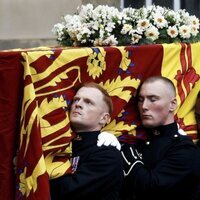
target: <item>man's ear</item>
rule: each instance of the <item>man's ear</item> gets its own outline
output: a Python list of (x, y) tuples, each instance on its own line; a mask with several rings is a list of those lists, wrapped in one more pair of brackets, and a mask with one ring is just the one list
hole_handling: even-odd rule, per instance
[(174, 96), (174, 98), (172, 98), (170, 105), (170, 111), (174, 112), (176, 110), (177, 106), (177, 100)]
[(101, 117), (100, 119), (100, 123), (102, 126), (103, 127), (108, 123), (110, 122), (110, 114), (105, 112), (104, 112)]

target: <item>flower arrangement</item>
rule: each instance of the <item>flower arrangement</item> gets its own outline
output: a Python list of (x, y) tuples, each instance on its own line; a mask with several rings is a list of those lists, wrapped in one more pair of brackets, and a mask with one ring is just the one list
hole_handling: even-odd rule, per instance
[(163, 7), (154, 5), (138, 9), (130, 8), (132, 7), (125, 8), (121, 11), (114, 7), (110, 7), (106, 5), (99, 5), (95, 9), (91, 3), (86, 5), (82, 5), (78, 10), (77, 14), (63, 16), (62, 22), (54, 25), (52, 32), (57, 36), (57, 40), (61, 45), (68, 46), (94, 46), (117, 45), (147, 44), (154, 44), (167, 43), (182, 42), (191, 43), (200, 41), (199, 24), (199, 19), (193, 15), (189, 15), (189, 13), (184, 10), (173, 11), (173, 10)]

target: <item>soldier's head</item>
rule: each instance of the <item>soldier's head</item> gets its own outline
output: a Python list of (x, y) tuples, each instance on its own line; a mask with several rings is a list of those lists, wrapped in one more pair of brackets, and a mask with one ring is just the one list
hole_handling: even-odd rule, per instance
[(174, 122), (174, 112), (177, 106), (176, 94), (176, 90), (174, 85), (172, 81), (169, 79), (165, 77), (158, 76), (154, 76), (148, 78), (144, 81), (140, 87), (140, 88), (138, 96), (138, 106), (142, 123), (145, 127), (149, 128), (153, 128), (162, 125), (166, 125), (171, 123)]
[(74, 130), (78, 132), (89, 131), (96, 131), (101, 129), (110, 119), (110, 117), (112, 113), (113, 107), (111, 98), (108, 94), (106, 90), (96, 83), (92, 82), (88, 83), (86, 83), (81, 85), (74, 96), (70, 111), (70, 121)]

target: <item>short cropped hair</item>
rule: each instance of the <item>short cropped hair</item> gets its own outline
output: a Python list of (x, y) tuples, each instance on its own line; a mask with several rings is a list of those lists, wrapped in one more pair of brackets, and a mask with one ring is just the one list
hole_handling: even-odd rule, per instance
[(77, 92), (80, 88), (84, 87), (91, 88), (95, 88), (99, 90), (102, 94), (103, 95), (103, 99), (107, 106), (109, 111), (109, 114), (112, 115), (113, 111), (113, 104), (112, 99), (106, 90), (98, 84), (94, 82), (87, 82), (80, 84), (76, 89)]
[(140, 88), (141, 88), (143, 84), (148, 83), (152, 83), (156, 81), (163, 81), (161, 82), (165, 83), (172, 93), (172, 94), (175, 98), (176, 94), (176, 89), (173, 82), (169, 79), (165, 77), (161, 76), (152, 76), (150, 77), (145, 80), (144, 81), (141, 85)]

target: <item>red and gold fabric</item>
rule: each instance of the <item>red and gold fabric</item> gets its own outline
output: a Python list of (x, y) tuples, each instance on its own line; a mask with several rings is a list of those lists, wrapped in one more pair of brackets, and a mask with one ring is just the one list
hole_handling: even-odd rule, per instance
[[(82, 82), (95, 81), (105, 88), (113, 99), (114, 107), (114, 112), (110, 123), (103, 129), (111, 132), (125, 142), (134, 142), (137, 138), (143, 139), (147, 136), (141, 126), (137, 109), (136, 95), (137, 89), (141, 82), (151, 75), (161, 75), (170, 78), (174, 83), (177, 89), (178, 107), (176, 111), (176, 119), (182, 129), (195, 140), (197, 131), (194, 115), (194, 104), (196, 100), (197, 94), (200, 89), (200, 62), (199, 57), (200, 47), (200, 43), (193, 44), (170, 44), (156, 45), (136, 46), (77, 48), (38, 48), (13, 52), (18, 56), (16, 60), (7, 60), (6, 67), (12, 62), (19, 66), (23, 67), (23, 83), (17, 88), (23, 88), (23, 99), (20, 105), (21, 111), (15, 112), (20, 115), (20, 131), (17, 137), (19, 142), (16, 160), (16, 190), (15, 199), (22, 199), (33, 200), (40, 199), (49, 200), (49, 178), (53, 178), (58, 177), (66, 173), (71, 173), (71, 166), (69, 161), (69, 157), (71, 152), (71, 141), (75, 134), (71, 131), (68, 113), (68, 108), (75, 92), (74, 88)], [(12, 52), (1, 52), (0, 55), (9, 55)], [(15, 154), (13, 147), (10, 159)], [(0, 194), (2, 188), (0, 183)]]

